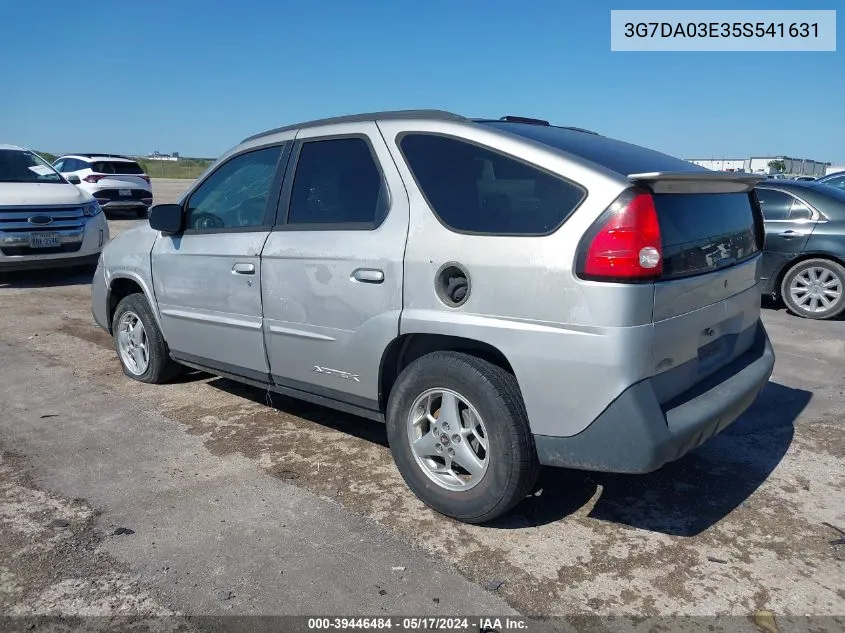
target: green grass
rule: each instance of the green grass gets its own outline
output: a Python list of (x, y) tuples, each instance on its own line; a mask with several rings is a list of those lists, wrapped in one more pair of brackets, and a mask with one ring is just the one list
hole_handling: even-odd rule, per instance
[[(178, 161), (157, 161), (140, 158), (136, 160), (151, 178), (196, 179), (213, 161), (212, 159), (194, 158), (185, 158)], [(35, 152), (48, 162), (52, 164), (59, 156), (47, 152), (39, 151)]]
[(176, 178), (193, 179), (199, 176), (213, 161), (209, 159), (205, 159), (185, 158), (178, 161), (157, 161), (153, 160), (137, 159), (147, 175), (153, 178)]
[(43, 152), (38, 151), (34, 152), (37, 154), (46, 161), (51, 164), (56, 160), (57, 156), (47, 152)]

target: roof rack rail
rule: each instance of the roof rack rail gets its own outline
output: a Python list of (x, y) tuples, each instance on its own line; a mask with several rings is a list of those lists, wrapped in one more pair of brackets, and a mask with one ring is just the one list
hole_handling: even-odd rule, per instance
[(333, 124), (383, 120), (422, 119), (431, 119), (449, 121), (468, 121), (467, 118), (447, 111), (431, 109), (422, 109), (420, 110), (408, 110), (386, 111), (348, 115), (314, 120), (285, 126), (265, 131), (243, 139), (242, 143), (257, 139), (266, 136), (286, 131), (303, 129), (307, 128)]
[(500, 118), (499, 121), (522, 123), (532, 124), (537, 125), (550, 126), (550, 122), (546, 120), (538, 119), (534, 118), (511, 115), (507, 115)]
[(568, 126), (556, 126), (564, 129), (589, 134), (596, 135), (600, 135), (599, 133), (594, 131), (578, 127)]
[(600, 136), (602, 135), (597, 132), (579, 127), (554, 125), (545, 120), (511, 115), (507, 115), (498, 119), (480, 118), (474, 118), (470, 120), (477, 123), (493, 123), (502, 122), (519, 123), (549, 127)]

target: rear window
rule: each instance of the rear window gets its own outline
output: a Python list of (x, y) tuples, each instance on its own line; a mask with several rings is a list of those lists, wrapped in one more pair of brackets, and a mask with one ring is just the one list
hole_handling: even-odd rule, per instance
[(760, 251), (759, 235), (751, 194), (745, 193), (726, 193), (722, 194), (657, 194), (653, 196), (661, 230), (663, 253), (663, 279), (669, 279), (703, 273), (738, 263), (751, 257)]
[(558, 127), (506, 122), (484, 122), (485, 125), (518, 135), (570, 153), (595, 163), (623, 175), (660, 171), (707, 171), (703, 168), (676, 157), (640, 146), (599, 135)]
[(138, 163), (127, 161), (97, 161), (92, 164), (92, 169), (95, 173), (110, 174), (135, 175), (144, 174), (143, 170)]

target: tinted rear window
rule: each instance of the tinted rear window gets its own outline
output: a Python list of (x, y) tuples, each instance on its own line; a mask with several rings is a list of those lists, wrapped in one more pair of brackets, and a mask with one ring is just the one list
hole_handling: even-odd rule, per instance
[(120, 161), (97, 161), (92, 164), (92, 169), (95, 173), (132, 175), (143, 174), (143, 170), (140, 165), (134, 162)]
[(702, 273), (734, 264), (747, 259), (759, 251), (754, 211), (749, 193), (727, 193), (723, 194), (655, 194), (654, 199), (660, 225), (664, 258), (664, 278), (674, 278)]
[(588, 160), (626, 176), (630, 174), (657, 171), (706, 171), (705, 169), (681, 159), (647, 148), (603, 136), (556, 127), (538, 125), (503, 122), (485, 122), (486, 125), (530, 139), (570, 153)]

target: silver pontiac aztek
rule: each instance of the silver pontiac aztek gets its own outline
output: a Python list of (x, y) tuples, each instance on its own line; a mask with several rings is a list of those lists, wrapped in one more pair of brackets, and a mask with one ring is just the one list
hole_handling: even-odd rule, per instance
[(125, 232), (107, 244), (93, 283), (93, 316), (114, 338), (118, 357), (127, 376), (146, 383), (163, 383), (187, 366), (386, 423), (391, 452), (409, 488), (431, 508), (462, 521), (481, 524), (503, 514), (533, 490), (540, 465), (643, 474), (680, 457), (729, 425), (753, 402), (773, 371), (774, 355), (760, 318), (760, 260), (765, 234), (753, 176), (710, 171), (664, 154), (587, 131), (528, 118), (472, 119), (440, 111), (400, 111), (355, 115), (298, 124), (251, 136), (221, 157), (177, 203), (153, 206), (148, 224)]

